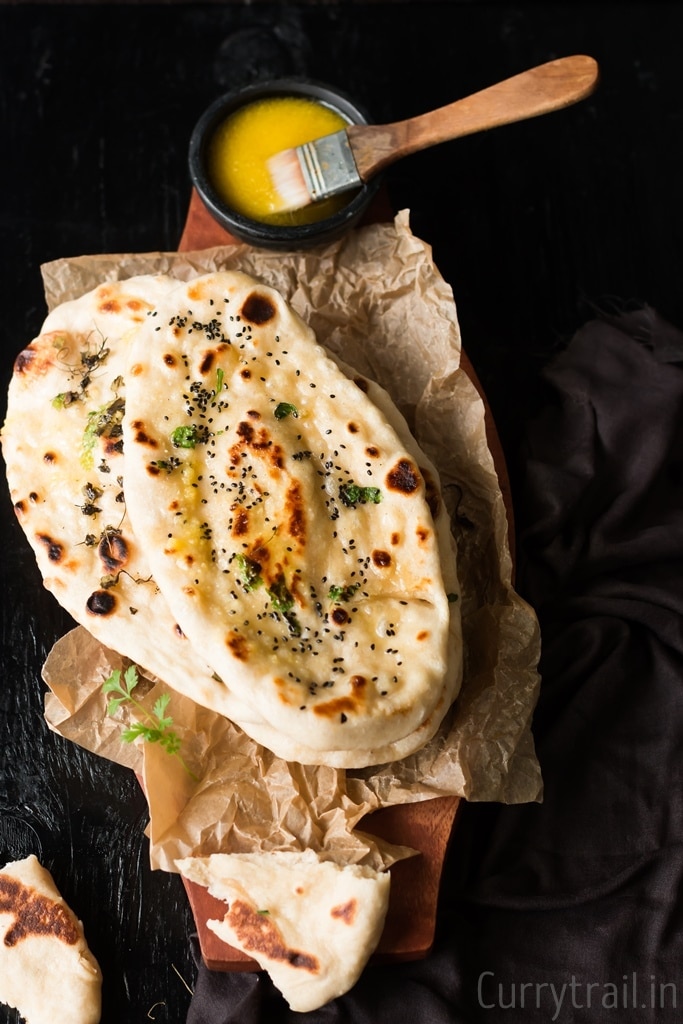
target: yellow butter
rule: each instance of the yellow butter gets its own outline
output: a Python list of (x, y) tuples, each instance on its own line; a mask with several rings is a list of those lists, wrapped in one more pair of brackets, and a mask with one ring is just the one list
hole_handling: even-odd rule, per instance
[(209, 176), (220, 198), (234, 210), (252, 219), (276, 225), (286, 225), (312, 223), (330, 216), (350, 200), (348, 194), (331, 198), (288, 213), (274, 212), (278, 207), (277, 197), (267, 165), (267, 160), (277, 153), (335, 132), (345, 127), (348, 123), (339, 113), (317, 101), (297, 96), (276, 96), (254, 101), (228, 116), (215, 130), (207, 150)]

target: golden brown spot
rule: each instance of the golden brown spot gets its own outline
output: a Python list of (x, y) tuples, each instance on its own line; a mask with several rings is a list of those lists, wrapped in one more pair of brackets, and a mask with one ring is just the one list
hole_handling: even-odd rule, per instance
[(242, 536), (249, 532), (249, 518), (247, 510), (241, 507), (236, 514), (233, 522), (232, 535), (236, 537)]
[(379, 450), (376, 446), (366, 446), (365, 451), (369, 458), (376, 458), (380, 455)]
[(195, 559), (193, 555), (188, 553), (184, 556), (184, 560), (187, 566), (190, 567), (194, 564)]
[(343, 921), (346, 925), (352, 925), (355, 919), (357, 910), (357, 903), (356, 899), (352, 899), (344, 903), (332, 908), (330, 914), (334, 919)]
[[(196, 593), (195, 588), (189, 585), (182, 588), (183, 593), (190, 597), (194, 597)], [(165, 551), (164, 553), (173, 553)]]
[(140, 375), (144, 372), (144, 365), (137, 363), (131, 365), (128, 371), (128, 375), (132, 377), (136, 377)]
[(55, 364), (55, 351), (60, 350), (58, 358), (63, 358), (68, 351), (67, 342), (68, 338), (63, 332), (55, 331), (41, 335), (33, 341), (21, 352), (17, 356), (14, 362), (15, 374), (37, 376)]
[(258, 411), (254, 410), (250, 410), (246, 413), (250, 418), (255, 419), (257, 420), (261, 418), (261, 414)]
[(245, 368), (239, 372), (242, 378), (246, 380), (251, 378), (251, 371), (247, 368)]
[(358, 386), (360, 390), (367, 393), (369, 388), (368, 382), (362, 377), (358, 376), (354, 378), (354, 383)]
[(375, 549), (372, 553), (372, 560), (375, 565), (380, 568), (387, 568), (391, 563), (391, 556), (388, 552), (381, 549)]
[(215, 352), (211, 351), (207, 351), (204, 355), (199, 367), (200, 374), (205, 374), (209, 372), (213, 365), (215, 358)]
[(421, 630), (417, 635), (416, 638), (418, 641), (422, 641), (428, 638), (430, 634), (429, 635), (429, 631), (425, 630)]
[(63, 546), (47, 534), (38, 534), (37, 538), (44, 546), (46, 548), (49, 560), (53, 562), (58, 562), (62, 559), (64, 552)]
[(97, 590), (91, 594), (86, 603), (87, 610), (90, 614), (100, 616), (108, 616), (114, 611), (116, 604), (116, 597), (108, 590)]
[(103, 313), (118, 313), (121, 309), (120, 303), (114, 299), (106, 299), (99, 304), (99, 311)]
[(112, 456), (118, 454), (122, 454), (123, 450), (123, 438), (104, 438), (103, 454), (106, 456)]
[(358, 703), (351, 697), (346, 696), (334, 699), (320, 704), (314, 705), (312, 710), (317, 716), (325, 718), (331, 718), (352, 713), (357, 709)]
[(28, 346), (15, 358), (13, 370), (17, 374), (24, 374), (30, 369), (37, 355), (36, 350)]
[(156, 476), (160, 475), (160, 470), (158, 466), (154, 463), (149, 463), (146, 468), (149, 475)]
[(163, 361), (166, 365), (170, 367), (174, 367), (177, 363), (176, 357), (171, 353), (166, 353), (163, 357)]
[(357, 433), (359, 428), (358, 427), (355, 423), (351, 421), (347, 425), (347, 430), (351, 433)]
[(291, 537), (295, 539), (302, 545), (305, 541), (306, 531), (305, 508), (301, 493), (301, 489), (298, 481), (293, 481), (288, 488), (285, 498), (285, 512), (288, 517), (288, 530)]
[(143, 308), (143, 304), (140, 300), (136, 299), (129, 299), (126, 304), (128, 308), (134, 311), (138, 311)]
[(98, 548), (98, 553), (103, 565), (107, 572), (112, 573), (118, 571), (125, 566), (129, 559), (129, 551), (127, 542), (122, 535), (114, 533), (106, 532), (100, 541)]
[(48, 464), (52, 464), (57, 461), (57, 457), (55, 453), (48, 451), (43, 456), (43, 461)]
[(351, 694), (312, 706), (313, 712), (320, 717), (329, 718), (341, 718), (342, 723), (347, 720), (347, 716), (359, 710), (365, 704), (367, 687), (367, 679), (361, 675), (355, 675), (350, 678)]
[(398, 532), (394, 532), (391, 536), (391, 543), (394, 547), (400, 543), (400, 535)]
[(193, 284), (188, 286), (187, 293), (189, 299), (195, 301), (200, 300), (203, 296), (203, 292), (201, 286), (197, 284)]
[(270, 436), (266, 427), (262, 427), (258, 432), (248, 421), (241, 421), (235, 430), (241, 441), (232, 446), (230, 452), (232, 465), (235, 466), (239, 464), (243, 446), (249, 448), (252, 452), (271, 464), (275, 469), (283, 469), (284, 463), (282, 448), (274, 442)]
[(342, 625), (346, 623), (349, 618), (348, 614), (344, 608), (340, 607), (335, 607), (331, 613), (330, 618), (338, 625)]
[(177, 635), (181, 638), (184, 639), (186, 638), (184, 633), (182, 629), (179, 624), (176, 623), (174, 626), (174, 630), (176, 634)]
[(296, 894), (303, 895), (305, 891), (303, 887), (299, 886), (297, 886), (295, 890)]
[(270, 297), (256, 292), (252, 292), (245, 301), (240, 311), (241, 316), (246, 320), (257, 325), (263, 325), (275, 317), (276, 313), (276, 308)]
[(24, 500), (19, 500), (14, 503), (14, 510), (17, 515), (22, 514), (26, 511), (26, 506)]
[(158, 447), (158, 442), (152, 438), (146, 433), (145, 429), (144, 421), (140, 420), (136, 420), (131, 425), (135, 432), (135, 439), (138, 443), (143, 444), (154, 449)]
[(420, 480), (419, 472), (412, 462), (407, 459), (401, 459), (389, 472), (386, 478), (387, 486), (391, 489), (406, 495), (412, 494), (419, 488)]
[(34, 504), (38, 502), (39, 500), (39, 494), (33, 491), (29, 493), (29, 500)]
[(288, 963), (290, 966), (314, 973), (319, 970), (319, 962), (313, 955), (288, 947), (274, 922), (265, 914), (261, 914), (252, 906), (239, 898), (231, 902), (226, 919), (247, 951), (260, 953), (271, 959)]
[(13, 947), (26, 938), (32, 936), (53, 937), (68, 945), (75, 945), (79, 939), (79, 930), (64, 906), (13, 878), (0, 875), (0, 913), (8, 913), (13, 915), (13, 920), (4, 936), (4, 946)]
[(430, 536), (431, 532), (430, 530), (423, 526), (419, 525), (416, 529), (416, 534), (419, 540), (423, 543), (427, 541)]
[(236, 659), (242, 661), (248, 661), (249, 647), (246, 638), (239, 634), (233, 631), (226, 639), (226, 643), (231, 652)]

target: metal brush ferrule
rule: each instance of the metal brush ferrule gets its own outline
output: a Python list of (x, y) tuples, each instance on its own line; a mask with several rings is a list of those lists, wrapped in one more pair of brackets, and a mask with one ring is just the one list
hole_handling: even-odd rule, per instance
[(310, 195), (313, 200), (322, 199), (362, 184), (350, 146), (346, 130), (343, 129), (335, 133), (299, 146), (301, 169)]

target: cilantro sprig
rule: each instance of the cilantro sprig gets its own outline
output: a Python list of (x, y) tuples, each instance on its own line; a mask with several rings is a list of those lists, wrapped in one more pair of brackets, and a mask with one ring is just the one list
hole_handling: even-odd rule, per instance
[(296, 418), (298, 418), (299, 413), (296, 406), (287, 402), (281, 402), (275, 407), (274, 414), (275, 418), (279, 420), (283, 419), (291, 415)]
[(284, 575), (280, 575), (272, 583), (270, 587), (266, 588), (273, 610), (286, 621), (290, 632), (294, 636), (300, 636), (303, 630), (300, 623), (293, 611), (294, 605), (294, 598), (286, 583)]
[(196, 779), (194, 774), (188, 767), (180, 753), (181, 741), (177, 733), (172, 729), (173, 719), (167, 712), (171, 694), (163, 693), (155, 702), (151, 712), (132, 694), (139, 682), (136, 665), (131, 665), (123, 672), (115, 669), (102, 686), (103, 694), (116, 694), (110, 698), (107, 705), (107, 713), (111, 716), (115, 715), (124, 704), (130, 705), (141, 717), (122, 730), (121, 737), (124, 742), (131, 743), (139, 739), (151, 743), (157, 743), (169, 754), (178, 758), (187, 772)]
[(341, 585), (334, 585), (330, 587), (328, 594), (328, 598), (335, 603), (346, 602), (352, 599), (358, 589), (360, 588), (361, 584), (357, 582), (345, 586)]
[(366, 487), (357, 485), (352, 481), (340, 485), (339, 490), (339, 497), (343, 504), (349, 507), (354, 507), (358, 504), (365, 504), (370, 503), (377, 504), (381, 502), (382, 496), (380, 489), (372, 486)]
[(174, 447), (178, 448), (191, 449), (195, 448), (197, 444), (206, 443), (209, 437), (208, 430), (205, 426), (199, 426), (192, 422), (191, 424), (178, 426), (171, 433), (171, 441)]

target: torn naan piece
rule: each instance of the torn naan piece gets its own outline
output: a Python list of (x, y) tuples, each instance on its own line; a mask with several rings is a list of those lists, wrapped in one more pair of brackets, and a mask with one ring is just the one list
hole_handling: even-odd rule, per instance
[(388, 906), (390, 874), (357, 865), (342, 866), (321, 859), (311, 850), (300, 853), (270, 852), (247, 854), (217, 854), (204, 858), (185, 858), (175, 864), (184, 877), (207, 888), (212, 895), (228, 904), (223, 920), (208, 920), (208, 926), (222, 940), (252, 957), (270, 976), (291, 1007), (298, 1012), (312, 1011), (348, 991), (356, 982), (380, 940)]
[(81, 923), (60, 895), (52, 877), (33, 854), (24, 859), (9, 863), (0, 871), (0, 1001), (18, 1010), (28, 1024), (96, 1024), (100, 1021), (102, 976), (97, 962), (88, 947)]
[(133, 338), (126, 374), (126, 415), (124, 421), (126, 504), (138, 542), (148, 554), (153, 575), (184, 634), (241, 702), (253, 708), (251, 735), (287, 759), (355, 768), (407, 756), (432, 738), (459, 689), (462, 664), (459, 594), (454, 547), (441, 507), (437, 527), (414, 443), (406, 444), (388, 418), (367, 396), (367, 381), (348, 377), (317, 342), (312, 332), (276, 291), (237, 271), (205, 275), (181, 285), (164, 298)]
[(8, 394), (7, 413), (1, 436), (7, 476), (16, 515), (35, 554), (46, 587), (75, 620), (104, 645), (120, 653), (181, 692), (190, 678), (194, 700), (206, 703), (210, 692), (212, 708), (229, 717), (249, 717), (249, 709), (236, 700), (189, 644), (153, 580), (145, 550), (134, 535), (126, 511), (122, 423), (126, 407), (125, 367), (128, 348), (136, 331), (178, 282), (168, 277), (145, 275), (118, 282), (106, 283), (76, 299), (61, 304), (48, 315), (40, 334), (17, 356)]

